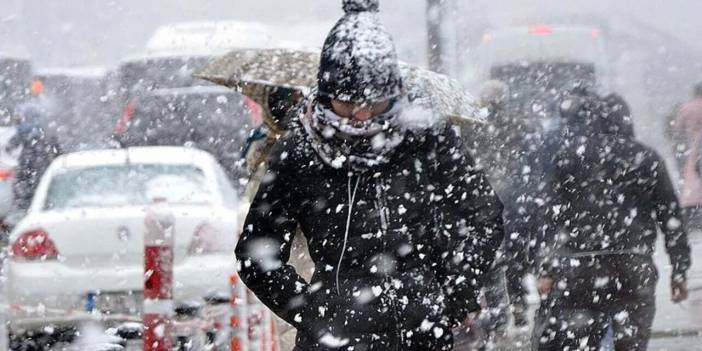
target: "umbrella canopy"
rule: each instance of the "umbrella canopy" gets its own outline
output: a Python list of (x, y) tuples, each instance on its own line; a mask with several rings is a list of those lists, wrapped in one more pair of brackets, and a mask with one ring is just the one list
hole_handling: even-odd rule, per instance
[(203, 79), (222, 85), (238, 89), (245, 95), (263, 106), (267, 104), (265, 91), (278, 87), (283, 87), (307, 92), (316, 82), (316, 74), (320, 56), (316, 53), (286, 49), (237, 49), (219, 58), (215, 59), (207, 66), (199, 72), (195, 73), (195, 77)]
[[(315, 87), (320, 57), (319, 53), (285, 49), (237, 49), (213, 61), (194, 76), (216, 83), (237, 89), (263, 107), (265, 120), (271, 118), (268, 103), (268, 96), (277, 88), (293, 89), (305, 94)], [(460, 125), (481, 124), (479, 109), (472, 97), (463, 90), (459, 83), (444, 75), (403, 63), (401, 69), (409, 100), (413, 104), (430, 110), (440, 116)]]

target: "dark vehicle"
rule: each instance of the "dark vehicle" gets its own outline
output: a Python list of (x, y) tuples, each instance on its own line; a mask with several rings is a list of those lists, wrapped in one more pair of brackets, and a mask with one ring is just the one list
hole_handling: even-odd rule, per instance
[(60, 140), (62, 149), (69, 152), (87, 149), (105, 147), (104, 142), (110, 134), (114, 121), (113, 117), (107, 112), (107, 85), (106, 70), (99, 68), (57, 68), (38, 71), (35, 75), (33, 84), (41, 84), (43, 89), (42, 97), (50, 107), (48, 112), (50, 120), (48, 126)]
[(484, 34), (482, 43), (476, 51), (477, 73), (472, 79), (477, 86), (487, 79), (499, 80), (509, 85), (511, 94), (510, 99), (513, 108), (521, 115), (539, 122), (543, 127), (548, 128), (558, 110), (557, 103), (564, 92), (576, 85), (584, 85), (600, 90), (607, 90), (609, 75), (603, 38), (601, 33), (597, 28), (589, 27), (536, 25), (528, 27), (517, 27)]
[(117, 121), (113, 131), (115, 135), (121, 135), (125, 130), (127, 122), (131, 119), (135, 109), (135, 101), (155, 90), (162, 89), (169, 89), (211, 85), (211, 83), (192, 77), (193, 73), (206, 65), (213, 57), (209, 55), (160, 54), (125, 59), (110, 77), (109, 98), (109, 109), (113, 117), (113, 121)]
[(6, 126), (10, 124), (10, 118), (17, 105), (23, 102), (28, 98), (32, 71), (32, 67), (29, 60), (20, 58), (0, 57), (0, 125)]
[(199, 85), (207, 85), (207, 82), (192, 77), (192, 74), (197, 70), (203, 67), (213, 58), (209, 55), (193, 56), (180, 56), (157, 55), (125, 60), (121, 63), (119, 70), (119, 79), (121, 86), (126, 88), (131, 91), (146, 91), (156, 89), (178, 88)]
[(251, 118), (245, 104), (244, 96), (228, 88), (211, 86), (171, 89), (159, 89), (142, 96), (133, 103), (132, 117), (126, 122), (124, 131), (116, 137), (123, 147), (144, 146), (192, 146), (210, 152), (224, 168), (233, 183), (237, 184), (242, 175), (237, 164), (240, 158), (241, 148), (247, 136), (247, 132), (251, 125)]

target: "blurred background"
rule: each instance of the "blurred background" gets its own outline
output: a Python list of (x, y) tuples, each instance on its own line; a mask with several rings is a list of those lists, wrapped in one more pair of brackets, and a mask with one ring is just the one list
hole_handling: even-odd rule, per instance
[[(464, 81), (474, 67), (468, 59), (470, 52), (479, 45), (484, 33), (494, 29), (520, 25), (549, 24), (584, 25), (599, 29), (603, 34), (612, 84), (633, 102), (635, 119), (643, 121), (636, 126), (642, 139), (654, 144), (662, 142), (660, 119), (677, 103), (687, 98), (690, 86), (700, 79), (699, 69), (702, 25), (698, 18), (702, 4), (691, 0), (674, 0), (663, 3), (652, 0), (583, 0), (566, 2), (554, 0), (506, 0), (497, 2), (488, 0), (383, 0), (382, 17), (395, 38), (403, 60), (445, 71)], [(0, 18), (0, 53), (30, 57), (35, 68), (91, 66), (112, 67), (126, 56), (140, 53), (156, 28), (166, 23), (188, 21), (244, 20), (285, 26), (318, 22), (324, 32), (341, 14), (339, 1), (298, 0), (294, 1), (154, 0), (146, 2), (134, 0), (73, 0), (60, 2), (36, 0), (5, 0)], [(304, 40), (317, 45), (326, 33), (317, 33)], [(440, 58), (431, 61), (428, 47), (437, 49), (431, 53)], [(438, 24), (440, 31), (432, 31), (431, 22)], [(428, 32), (437, 34), (430, 43)], [(468, 87), (474, 94), (476, 89), (468, 83)]]

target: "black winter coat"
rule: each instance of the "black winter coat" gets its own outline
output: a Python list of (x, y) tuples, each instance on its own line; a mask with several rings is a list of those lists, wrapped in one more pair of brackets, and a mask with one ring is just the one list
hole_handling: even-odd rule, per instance
[[(654, 151), (628, 136), (598, 132), (585, 128), (572, 130), (555, 155), (552, 170), (546, 189), (550, 189), (547, 211), (551, 224), (546, 233), (556, 248), (555, 256), (567, 259), (574, 256), (605, 254), (638, 254), (649, 255), (653, 253), (657, 233), (659, 229), (664, 233), (666, 249), (673, 267), (673, 278), (683, 278), (690, 265), (690, 249), (682, 221), (678, 199), (662, 158)], [(555, 271), (560, 264), (548, 259), (545, 266), (546, 271)]]
[(13, 184), (14, 200), (14, 206), (19, 209), (25, 210), (29, 208), (36, 189), (43, 175), (55, 158), (61, 154), (61, 151), (58, 140), (55, 136), (49, 134), (42, 128), (38, 128), (31, 133), (23, 134), (16, 134), (9, 142), (9, 146), (13, 148), (21, 146), (22, 149), (18, 158), (18, 164), (16, 168), (16, 178)]
[[(241, 265), (241, 277), (248, 287), (274, 312), (298, 329), (297, 348), (316, 350), (327, 349), (330, 345), (319, 338), (326, 334), (346, 341), (357, 349), (440, 349), (450, 344), (450, 327), (478, 308), (476, 300), (483, 273), (490, 267), (503, 236), (501, 213), (502, 205), (482, 173), (474, 168), (471, 159), (463, 153), (460, 139), (453, 130), (410, 132), (387, 164), (362, 172), (334, 169), (324, 164), (313, 150), (301, 127), (296, 127), (279, 141), (272, 153), (271, 165), (252, 204), (236, 252)], [(291, 244), (298, 225), (304, 233), (316, 268), (311, 282), (304, 281), (288, 263)]]

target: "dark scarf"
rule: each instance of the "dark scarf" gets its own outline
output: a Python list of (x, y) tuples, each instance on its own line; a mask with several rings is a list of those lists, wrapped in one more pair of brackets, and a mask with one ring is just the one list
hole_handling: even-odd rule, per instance
[(312, 99), (301, 117), (301, 121), (309, 141), (315, 151), (326, 164), (336, 169), (348, 168), (361, 171), (380, 165), (388, 163), (397, 146), (401, 144), (404, 139), (405, 131), (397, 122), (398, 118), (406, 104), (404, 99), (394, 103), (390, 110), (365, 122), (357, 122), (337, 115), (333, 111)]

